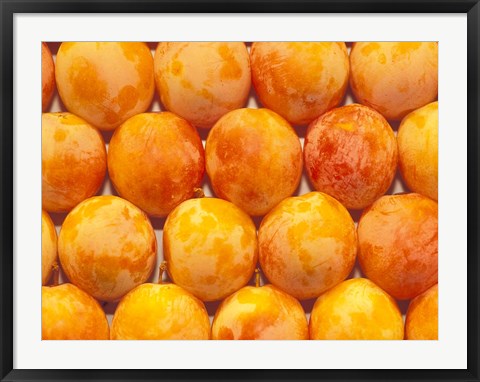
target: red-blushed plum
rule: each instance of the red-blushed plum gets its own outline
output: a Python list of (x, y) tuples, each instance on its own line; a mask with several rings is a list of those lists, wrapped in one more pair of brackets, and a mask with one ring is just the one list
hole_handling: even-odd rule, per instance
[(358, 102), (374, 108), (389, 120), (399, 120), (412, 111), (429, 103), (436, 100), (438, 89), (438, 42), (358, 42), (353, 44), (350, 54), (350, 67), (351, 71), (350, 80), (351, 88)]
[(129, 119), (117, 128), (109, 144), (108, 157), (108, 167), (110, 178), (119, 195), (135, 204), (150, 215), (161, 217), (165, 216), (180, 203), (194, 196), (195, 189), (200, 187), (204, 172), (204, 149), (200, 138), (195, 128), (185, 120), (169, 112), (139, 114)]
[(198, 198), (185, 201), (175, 208), (168, 216), (164, 226), (163, 235), (163, 247), (164, 257), (167, 262), (167, 270), (173, 282), (187, 290), (194, 295), (204, 301), (213, 301), (223, 299), (246, 285), (253, 273), (257, 261), (258, 253), (256, 230), (254, 223), (247, 214), (230, 202), (215, 198)]
[(66, 283), (58, 286), (42, 286), (42, 340), (109, 340), (109, 327), (106, 315), (97, 301), (85, 292), (70, 283)]
[(97, 299), (104, 301), (116, 301), (135, 287), (145, 282), (151, 274), (156, 261), (157, 244), (154, 230), (146, 214), (131, 203), (117, 196), (106, 195), (93, 197), (82, 202), (69, 213), (62, 224), (58, 241), (58, 250), (60, 262), (66, 275), (71, 282)]
[(438, 283), (412, 300), (409, 305), (406, 316), (405, 331), (405, 338), (409, 340), (438, 340)]
[(230, 201), (251, 215), (257, 216), (264, 215), (282, 200), (294, 193), (300, 181), (303, 166), (301, 143), (295, 132), (288, 122), (274, 112), (267, 109), (254, 109), (246, 108), (232, 111), (221, 118), (210, 131), (206, 143), (206, 169), (216, 196)]
[(209, 340), (211, 331), (209, 317), (203, 302), (182, 288), (172, 283), (159, 284), (147, 283), (137, 287), (123, 297), (114, 313), (110, 335), (112, 340)]
[(350, 273), (355, 263), (357, 248), (357, 238), (354, 222), (348, 211), (336, 200), (326, 194), (318, 192), (312, 192), (301, 196), (288, 198), (278, 204), (262, 221), (258, 232), (259, 250), (259, 260), (264, 274), (271, 283), (294, 297), (301, 300), (315, 297), (344, 280)]
[(251, 51), (252, 80), (257, 93), (263, 105), (275, 111), (293, 124), (301, 125), (307, 124), (330, 109), (337, 106), (343, 99), (348, 84), (349, 70), (348, 52), (345, 43), (341, 42), (256, 42), (252, 44)]
[(404, 328), (402, 315), (394, 299), (367, 278), (354, 278), (343, 282), (321, 295), (316, 301), (311, 312), (309, 326), (311, 340), (402, 340), (404, 336)]
[(395, 175), (397, 164), (397, 144), (395, 136), (389, 124), (379, 113), (372, 109), (358, 104), (353, 104), (331, 110), (310, 124), (307, 130), (304, 147), (304, 159), (306, 171), (315, 189), (328, 194), (340, 201), (347, 209), (361, 209), (367, 207), (387, 191)]
[(433, 102), (409, 114), (403, 119), (399, 128), (397, 137), (399, 153), (399, 166), (402, 176), (410, 190), (426, 196), (434, 200), (438, 200), (438, 102)]
[(104, 141), (99, 131), (84, 120), (70, 113), (62, 112), (60, 113), (43, 113), (42, 118), (42, 200), (43, 208), (50, 212), (68, 212), (80, 202), (96, 194), (103, 182), (106, 174), (107, 162), (107, 156)]
[(52, 270), (57, 258), (57, 235), (55, 227), (53, 222), (50, 217), (46, 211), (42, 210), (42, 234), (41, 238), (42, 242), (42, 285), (46, 285), (50, 278)]
[(247, 100), (251, 84), (249, 56), (246, 46), (243, 42), (160, 42), (157, 47), (154, 60), (156, 86), (163, 104), (167, 109), (186, 119), (197, 127), (204, 128), (209, 128), (222, 116), (230, 111), (243, 107)]
[(438, 205), (435, 201), (416, 193), (383, 196), (363, 213), (358, 224), (359, 252), (358, 256), (360, 265), (365, 275), (392, 296), (398, 299), (412, 299), (437, 283), (438, 277)]
[(53, 58), (50, 49), (46, 43), (42, 42), (42, 106), (42, 111), (46, 110), (50, 104), (55, 88), (55, 68)]
[(132, 116), (146, 111), (152, 102), (154, 91), (153, 57), (146, 43), (139, 42), (64, 42), (60, 45), (56, 58), (55, 74), (58, 92), (67, 110), (83, 118), (96, 127), (102, 130), (112, 130)]
[(309, 338), (308, 323), (302, 306), (296, 299), (283, 292), (272, 285), (267, 285), (260, 287), (246, 286), (224, 300), (216, 311), (212, 327), (212, 339), (217, 340), (305, 340)]

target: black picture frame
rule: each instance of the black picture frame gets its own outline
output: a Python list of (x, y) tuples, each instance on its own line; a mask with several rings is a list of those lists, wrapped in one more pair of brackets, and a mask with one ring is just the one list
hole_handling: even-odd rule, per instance
[[(255, 1), (251, 0), (215, 1), (171, 0), (167, 1), (157, 0), (124, 1), (103, 0), (99, 1), (87, 0), (68, 1), (60, 0), (20, 1), (0, 0), (1, 46), (0, 52), (1, 72), (0, 82), (1, 94), (0, 112), (1, 120), (0, 130), (1, 160), (0, 202), (1, 220), (0, 241), (2, 246), (0, 256), (0, 381), (47, 380), (58, 380), (73, 381), (80, 380), (103, 381), (136, 380), (192, 380), (196, 379), (213, 380), (225, 379), (248, 380), (295, 380), (304, 379), (327, 380), (423, 380), (480, 381), (479, 324), (479, 300), (480, 280), (478, 223), (479, 219), (479, 178), (478, 174), (480, 161), (479, 119), (480, 101), (479, 94), (480, 0), (401, 0), (391, 1), (369, 0), (270, 0)], [(468, 77), (468, 144), (467, 148), (468, 162), (468, 281), (468, 330), (467, 369), (463, 370), (21, 370), (13, 368), (13, 258), (14, 254), (13, 239), (13, 177), (14, 173), (13, 152), (13, 19), (15, 13), (145, 13), (153, 13), (331, 13), (467, 13)]]

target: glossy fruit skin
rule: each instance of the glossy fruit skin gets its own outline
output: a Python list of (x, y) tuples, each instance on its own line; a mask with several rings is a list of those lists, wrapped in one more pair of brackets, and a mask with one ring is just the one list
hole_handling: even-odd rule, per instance
[(185, 289), (203, 301), (214, 301), (223, 299), (246, 285), (250, 279), (255, 268), (258, 256), (258, 249), (255, 225), (249, 216), (233, 204), (225, 200), (214, 198), (201, 198), (187, 200), (175, 208), (168, 216), (164, 226), (163, 237), (163, 249), (164, 257), (167, 262), (167, 270), (173, 282)]
[(265, 214), (283, 199), (292, 195), (298, 187), (301, 177), (303, 162), (301, 144), (299, 139), (292, 127), (279, 115), (267, 109), (247, 109), (234, 110), (222, 117), (210, 131), (206, 143), (206, 169), (216, 196), (230, 201), (252, 216), (260, 216)]
[(108, 167), (110, 178), (115, 188), (121, 196), (135, 204), (151, 216), (164, 217), (175, 207), (182, 202), (194, 196), (195, 189), (200, 187), (205, 169), (204, 151), (201, 140), (196, 129), (185, 120), (169, 112), (139, 114), (129, 119), (116, 130), (109, 144), (108, 159)]
[(375, 109), (389, 120), (399, 120), (412, 111), (433, 101), (437, 98), (438, 86), (438, 42), (358, 42), (353, 44), (350, 56), (350, 66), (351, 70), (350, 85), (356, 99), (360, 103)]
[(344, 97), (348, 83), (349, 71), (348, 51), (344, 42), (254, 42), (251, 49), (252, 80), (256, 91), (263, 105), (279, 114), (292, 124), (301, 125), (307, 124), (327, 111), (337, 106)]
[(141, 42), (64, 42), (60, 45), (56, 58), (56, 79), (58, 91), (62, 101), (67, 110), (79, 116), (101, 130), (112, 130), (132, 116), (146, 111), (152, 102), (154, 91), (153, 58), (148, 46)]
[(218, 340), (308, 340), (308, 323), (303, 309), (300, 303), (295, 299), (272, 285), (267, 285), (262, 287), (246, 286), (224, 300), (216, 312), (212, 326), (212, 339)]
[(249, 55), (244, 42), (159, 42), (155, 54), (155, 76), (156, 86), (163, 105), (169, 110), (184, 118), (197, 127), (202, 128), (209, 128), (221, 117), (228, 112), (243, 107), (248, 99), (251, 81)]
[(398, 299), (410, 299), (416, 297), (438, 282), (438, 204), (434, 201), (417, 193), (406, 193), (408, 194), (387, 195), (380, 198), (369, 208), (365, 210), (358, 224), (359, 253), (358, 257), (361, 268), (365, 275), (392, 296)]
[(46, 285), (50, 278), (52, 271), (53, 266), (57, 259), (57, 233), (53, 222), (50, 217), (46, 211), (42, 210), (42, 277), (42, 285)]
[(89, 295), (74, 285), (68, 283), (57, 286), (47, 287), (42, 287), (42, 340), (109, 340), (109, 326), (106, 316), (99, 303)]
[(42, 42), (41, 48), (42, 52), (42, 111), (46, 111), (52, 100), (53, 95), (55, 90), (55, 67), (52, 55), (50, 49), (46, 43)]
[(276, 206), (262, 221), (258, 232), (259, 248), (259, 259), (263, 273), (271, 283), (280, 289), (298, 299), (302, 300), (317, 297), (324, 292), (347, 278), (354, 266), (357, 249), (357, 237), (354, 223), (348, 211), (337, 201), (326, 194), (318, 192), (312, 192), (301, 196), (288, 198)]
[(84, 120), (68, 112), (42, 114), (42, 204), (44, 209), (50, 212), (68, 212), (82, 201), (96, 194), (103, 183), (106, 174), (107, 162), (107, 157), (105, 145), (103, 138), (99, 131)]
[(438, 340), (438, 284), (436, 284), (412, 300), (409, 305), (406, 316), (405, 329), (405, 338), (411, 340)]
[(81, 203), (66, 216), (61, 229), (58, 242), (59, 259), (66, 275), (71, 282), (99, 300), (104, 301), (113, 301), (117, 300), (134, 288), (148, 280), (155, 264), (157, 252), (157, 244), (154, 230), (145, 213), (129, 202), (116, 196), (106, 195), (89, 198)]
[(376, 111), (368, 107), (357, 104), (353, 104), (334, 109), (326, 113), (310, 124), (305, 137), (304, 152), (305, 169), (314, 188), (319, 191), (329, 194), (341, 202), (347, 209), (362, 209), (371, 205), (374, 201), (387, 192), (395, 176), (397, 165), (398, 152), (396, 139), (392, 129), (386, 120)]
[(124, 296), (117, 307), (112, 321), (111, 340), (209, 340), (211, 331), (209, 317), (204, 304), (198, 299), (182, 288), (174, 284), (156, 284), (149, 283), (140, 285)]
[(402, 340), (404, 336), (404, 328), (402, 315), (394, 299), (367, 278), (354, 278), (343, 282), (321, 295), (315, 303), (311, 313), (309, 326), (310, 332), (310, 339), (319, 340)]
[(402, 176), (408, 187), (412, 191), (426, 196), (434, 200), (438, 201), (438, 102), (433, 102), (407, 115), (402, 121), (399, 128), (397, 137), (399, 152), (399, 166)]

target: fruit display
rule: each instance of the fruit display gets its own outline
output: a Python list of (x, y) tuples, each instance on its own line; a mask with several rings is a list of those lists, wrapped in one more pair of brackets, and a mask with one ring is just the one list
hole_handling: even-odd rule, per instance
[(70, 42), (42, 42), (42, 251), (41, 255), (42, 307), (42, 339), (85, 340), (435, 340), (439, 338), (438, 285), (438, 203), (444, 199), (438, 196), (438, 44), (434, 42), (227, 42), (133, 42)]

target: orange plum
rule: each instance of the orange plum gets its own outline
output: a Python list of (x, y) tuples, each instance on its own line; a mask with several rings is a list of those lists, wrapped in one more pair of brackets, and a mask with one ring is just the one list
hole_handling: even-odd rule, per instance
[(42, 111), (46, 110), (50, 104), (55, 88), (55, 70), (53, 58), (50, 50), (47, 44), (42, 41), (42, 50), (41, 54), (42, 66)]
[(436, 284), (412, 300), (409, 305), (406, 316), (405, 331), (405, 338), (411, 340), (438, 340), (438, 284)]
[(42, 234), (41, 238), (42, 242), (42, 285), (46, 285), (50, 278), (52, 270), (57, 258), (57, 235), (55, 227), (53, 222), (50, 217), (46, 211), (42, 210)]

